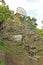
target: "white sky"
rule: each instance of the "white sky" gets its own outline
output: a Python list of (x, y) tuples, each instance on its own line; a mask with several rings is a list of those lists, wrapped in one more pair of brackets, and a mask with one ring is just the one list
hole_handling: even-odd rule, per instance
[(38, 26), (40, 29), (42, 25), (40, 21), (43, 20), (43, 0), (35, 0), (37, 1), (33, 0), (5, 0), (6, 4), (10, 6), (8, 7), (12, 10), (16, 11), (17, 6), (18, 7), (23, 7), (26, 11), (28, 16), (29, 15), (33, 17), (36, 17), (37, 19)]

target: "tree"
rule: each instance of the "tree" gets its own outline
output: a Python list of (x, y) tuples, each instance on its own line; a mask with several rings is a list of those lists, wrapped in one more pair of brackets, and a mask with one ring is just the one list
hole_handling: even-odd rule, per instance
[(4, 0), (0, 0), (1, 3), (5, 5), (6, 4)]
[(28, 17), (27, 15), (26, 20), (31, 21), (31, 17), (29, 15)]
[[(4, 22), (9, 18), (13, 19), (11, 18), (13, 18), (13, 13), (14, 15), (13, 11), (9, 10), (9, 6), (5, 4), (3, 5), (4, 4), (0, 5), (0, 25)], [(6, 1), (2, 0), (0, 2), (5, 3), (5, 2)]]
[(34, 24), (36, 28), (37, 24), (37, 22), (36, 24), (37, 19), (33, 17), (32, 16), (31, 22), (32, 20), (33, 26)]
[(37, 26), (36, 20), (38, 20), (36, 18), (32, 17), (32, 19), (29, 15), (28, 17), (27, 15), (26, 20), (28, 23), (28, 25), (29, 23), (32, 28), (36, 28)]

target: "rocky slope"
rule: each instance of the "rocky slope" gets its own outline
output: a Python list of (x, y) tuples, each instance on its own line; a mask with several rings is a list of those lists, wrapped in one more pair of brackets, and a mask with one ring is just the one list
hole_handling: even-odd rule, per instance
[[(43, 65), (43, 60), (42, 62), (43, 56), (43, 39), (39, 36), (40, 35), (36, 33), (34, 29), (29, 25), (31, 24), (27, 25), (29, 24), (24, 20), (24, 22), (23, 23), (19, 22), (22, 20), (20, 20), (20, 16), (16, 15), (15, 14), (14, 19), (13, 21), (9, 19), (8, 18), (7, 23), (6, 21), (3, 25), (3, 27), (0, 32), (0, 41), (3, 41), (4, 43), (4, 47), (3, 44), (2, 46), (0, 42), (0, 50), (2, 50), (4, 55), (4, 59), (5, 65)], [(15, 41), (15, 36), (18, 36), (16, 35), (21, 35), (22, 37), (21, 39), (20, 36), (16, 37), (16, 39)], [(18, 39), (19, 37), (19, 41)], [(1, 53), (1, 52), (0, 51), (0, 53)], [(38, 57), (39, 56), (41, 57)], [(2, 59), (3, 59), (3, 58), (2, 57)], [(37, 60), (37, 61), (36, 62), (36, 60)]]

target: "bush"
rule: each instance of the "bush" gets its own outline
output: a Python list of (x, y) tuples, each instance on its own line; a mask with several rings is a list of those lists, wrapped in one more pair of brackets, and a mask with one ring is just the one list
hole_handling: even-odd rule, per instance
[(5, 46), (5, 43), (2, 41), (0, 41), (0, 45), (3, 46)]

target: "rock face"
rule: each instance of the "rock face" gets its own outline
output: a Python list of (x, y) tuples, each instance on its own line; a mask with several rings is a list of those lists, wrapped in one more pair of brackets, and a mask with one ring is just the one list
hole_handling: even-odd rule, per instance
[[(41, 49), (39, 48), (43, 49), (43, 39), (41, 39), (39, 35), (36, 33), (34, 29), (33, 30), (30, 26), (29, 27), (27, 22), (25, 22), (21, 23), (20, 20), (21, 19), (17, 19), (21, 16), (17, 16), (17, 15), (16, 13), (15, 18), (13, 21), (9, 19), (7, 20), (8, 21), (3, 24), (4, 28), (3, 29), (0, 33), (0, 40), (4, 41), (5, 42), (6, 42), (5, 50), (7, 47), (7, 50), (5, 54), (5, 64), (8, 65), (30, 65), (32, 61), (32, 64), (33, 62), (32, 58), (30, 61), (30, 58), (28, 58), (29, 53), (32, 53), (29, 55), (32, 55), (33, 53), (33, 56), (36, 51), (37, 55), (40, 55), (42, 56), (42, 52), (37, 53), (37, 50), (38, 49)], [(40, 62), (40, 60), (43, 59), (43, 56), (39, 61), (40, 63), (38, 64), (41, 65), (43, 65), (43, 63), (43, 62)], [(0, 58), (3, 58), (3, 55), (1, 51), (0, 54)], [(34, 50), (35, 48), (35, 52)], [(16, 19), (16, 17), (17, 17), (17, 18)], [(25, 21), (25, 20), (24, 19), (24, 21)], [(18, 22), (20, 23), (17, 23)], [(29, 49), (30, 49), (30, 50), (29, 51)], [(4, 50), (4, 52), (5, 52), (5, 51)], [(27, 53), (27, 54), (26, 55), (26, 53)], [(39, 53), (40, 53), (41, 54), (39, 54)], [(15, 60), (15, 58), (16, 58), (16, 59)], [(36, 64), (37, 65), (37, 62)], [(36, 49), (36, 48), (37, 48), (37, 49)], [(42, 64), (41, 64), (41, 63), (42, 63)], [(34, 65), (34, 64), (33, 64), (33, 65)]]
[(22, 40), (22, 35), (16, 35), (12, 37), (16, 40), (14, 41)]
[(3, 52), (0, 50), (0, 60), (4, 60), (4, 56), (5, 56)]
[(4, 64), (5, 62), (5, 55), (1, 49), (0, 52), (0, 65), (1, 63)]

